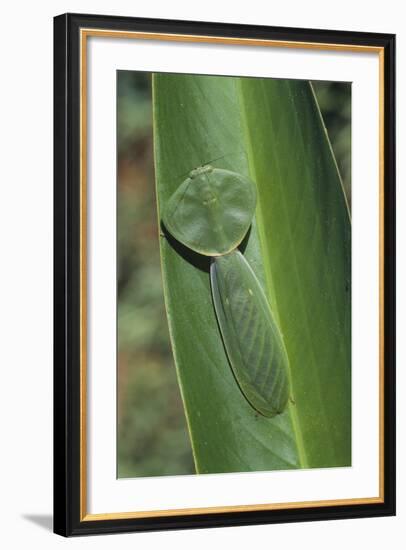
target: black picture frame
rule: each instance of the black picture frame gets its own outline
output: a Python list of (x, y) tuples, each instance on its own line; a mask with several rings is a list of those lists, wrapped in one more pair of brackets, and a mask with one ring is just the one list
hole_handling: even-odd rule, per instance
[[(395, 201), (395, 35), (385, 34), (240, 25), (78, 14), (64, 14), (54, 18), (54, 482), (54, 533), (65, 536), (171, 529), (196, 528), (352, 518), (386, 516), (395, 515)], [(289, 41), (304, 43), (371, 46), (382, 49), (384, 61), (383, 88), (384, 95), (383, 162), (384, 196), (384, 233), (383, 251), (384, 262), (383, 315), (384, 319), (383, 424), (384, 431), (383, 452), (383, 502), (268, 510), (238, 511), (141, 518), (87, 520), (81, 516), (81, 422), (80, 401), (81, 389), (80, 366), (81, 360), (80, 337), (80, 161), (80, 32), (82, 28), (128, 31)]]

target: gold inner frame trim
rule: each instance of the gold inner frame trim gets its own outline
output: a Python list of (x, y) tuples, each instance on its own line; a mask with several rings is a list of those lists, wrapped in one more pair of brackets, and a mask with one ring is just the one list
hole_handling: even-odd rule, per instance
[[(375, 504), (384, 503), (384, 253), (384, 80), (384, 47), (347, 44), (321, 43), (195, 35), (187, 35), (171, 33), (136, 32), (81, 28), (80, 33), (80, 521), (94, 521), (194, 515), (290, 509), (302, 509), (318, 507)], [(379, 54), (379, 496), (373, 497), (312, 501), (192, 508), (87, 514), (87, 41), (88, 37), (97, 37), (201, 43), (282, 48), (311, 49), (330, 51)]]

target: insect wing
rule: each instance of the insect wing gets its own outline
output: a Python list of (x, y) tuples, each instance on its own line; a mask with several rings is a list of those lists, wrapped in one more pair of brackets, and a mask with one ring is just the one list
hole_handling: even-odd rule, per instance
[(282, 412), (285, 408), (289, 397), (288, 368), (288, 361), (282, 337), (269, 306), (268, 302), (257, 278), (243, 255), (237, 250), (227, 255), (216, 258), (212, 261), (210, 274), (213, 300), (220, 330), (231, 367), (242, 392), (252, 407), (266, 417), (272, 417)]

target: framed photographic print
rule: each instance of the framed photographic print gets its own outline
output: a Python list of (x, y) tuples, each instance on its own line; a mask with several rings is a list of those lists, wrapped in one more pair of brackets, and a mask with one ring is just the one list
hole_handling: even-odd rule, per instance
[(54, 489), (54, 532), (65, 536), (145, 530), (203, 527), (394, 515), (395, 509), (395, 39), (394, 35), (67, 14), (54, 18), (55, 88), (55, 202)]

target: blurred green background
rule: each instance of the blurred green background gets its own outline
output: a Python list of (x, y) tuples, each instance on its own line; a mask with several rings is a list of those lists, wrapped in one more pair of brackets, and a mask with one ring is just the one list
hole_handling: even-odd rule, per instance
[[(194, 474), (193, 460), (171, 349), (164, 304), (160, 266), (153, 160), (151, 72), (117, 71), (117, 144), (118, 148), (117, 219), (118, 252), (117, 256), (118, 340), (118, 405), (117, 474), (119, 478), (162, 475)], [(332, 144), (349, 202), (351, 198), (351, 87), (350, 83), (325, 82), (312, 82)]]

